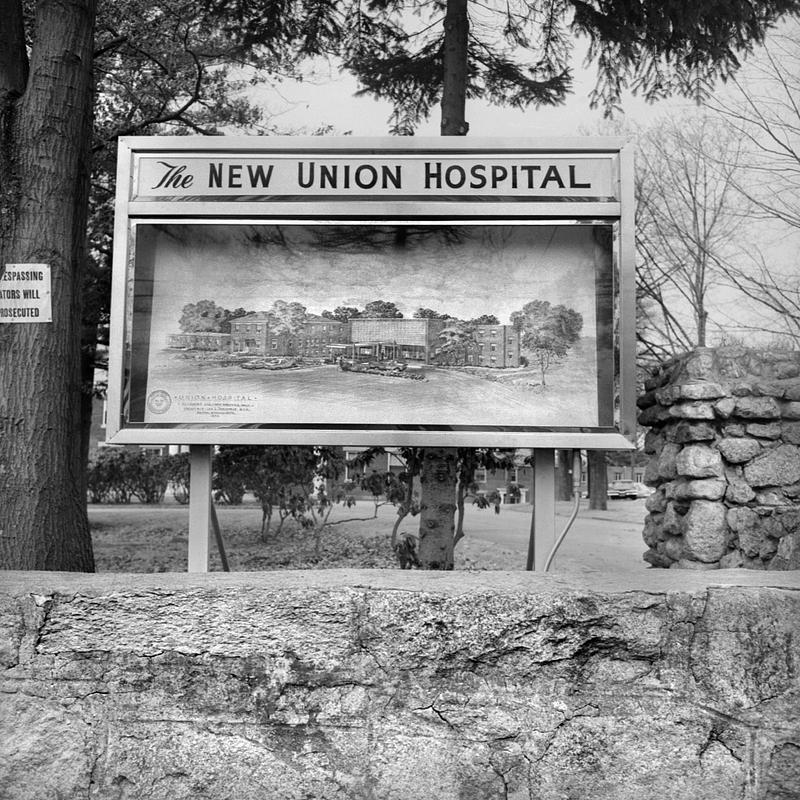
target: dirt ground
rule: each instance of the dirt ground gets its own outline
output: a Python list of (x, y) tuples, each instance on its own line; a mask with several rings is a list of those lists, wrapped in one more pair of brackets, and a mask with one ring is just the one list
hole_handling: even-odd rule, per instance
[[(372, 506), (364, 501), (352, 509), (336, 508), (330, 520), (338, 523), (324, 531), (319, 559), (315, 557), (312, 537), (289, 523), (281, 535), (260, 541), (261, 509), (254, 503), (233, 507), (218, 507), (217, 512), (230, 565), (232, 571), (336, 567), (379, 568), (397, 567), (388, 543), (396, 511), (390, 505), (379, 509), (377, 518), (346, 521), (354, 517), (367, 518), (372, 515)], [(125, 506), (91, 505), (89, 513), (98, 572), (148, 572), (185, 571), (187, 563), (188, 507), (168, 501), (158, 506), (129, 505)], [(645, 548), (641, 535), (645, 513), (644, 501), (609, 501), (609, 511), (588, 511), (586, 500), (550, 571), (587, 573), (647, 569), (642, 557)], [(456, 548), (456, 570), (525, 570), (532, 512), (531, 505), (506, 505), (499, 514), (468, 507), (465, 523), (466, 536)], [(569, 518), (571, 503), (558, 504), (556, 529), (559, 533)], [(211, 570), (222, 569), (217, 549), (211, 542)], [(417, 519), (408, 519), (400, 531), (416, 532)]]

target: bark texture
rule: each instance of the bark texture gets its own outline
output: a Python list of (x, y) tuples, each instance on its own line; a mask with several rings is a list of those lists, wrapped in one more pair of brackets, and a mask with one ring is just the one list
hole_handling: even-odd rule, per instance
[(444, 570), (453, 570), (454, 564), (456, 491), (458, 452), (456, 448), (427, 448), (424, 453), (421, 477), (421, 504), (419, 534), (419, 559), (423, 569)]
[(716, 572), (711, 586), (696, 571), (640, 571), (633, 581), (583, 575), (580, 581), (521, 573), (438, 575), (418, 572), (342, 571), (233, 575), (90, 576), (7, 574), (0, 606), (0, 799), (5, 800), (99, 800), (386, 799), (634, 800), (788, 800), (796, 797), (800, 772), (800, 636), (800, 577), (790, 573)]
[(571, 469), (572, 467), (572, 450), (559, 449), (557, 451), (557, 463), (555, 472), (556, 488), (556, 499), (562, 501), (568, 501), (573, 498)]
[(443, 85), (441, 105), (442, 112), (440, 130), (442, 135), (467, 135), (469, 127), (465, 119), (465, 107), (468, 78), (468, 42), (469, 24), (467, 10), (467, 0), (447, 0), (447, 8), (444, 24), (445, 35), (443, 49)]
[(3, 226), (0, 230), (0, 263), (46, 263), (52, 268), (52, 323), (0, 324), (0, 566), (6, 569), (64, 569), (92, 571), (93, 562), (85, 503), (85, 466), (81, 458), (80, 363), (81, 281), (84, 267), (91, 125), (92, 63), (95, 0), (41, 0), (36, 4), (35, 37), (26, 83), (19, 83), (22, 73), (2, 72), (4, 102), (0, 175)]
[(607, 467), (605, 451), (597, 450), (589, 450), (587, 453), (587, 466), (589, 497), (589, 508), (595, 510), (607, 510)]

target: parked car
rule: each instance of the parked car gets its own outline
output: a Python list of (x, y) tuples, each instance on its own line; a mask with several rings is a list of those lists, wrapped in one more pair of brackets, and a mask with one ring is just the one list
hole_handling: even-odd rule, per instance
[(609, 499), (637, 499), (639, 495), (636, 482), (632, 480), (627, 480), (623, 479), (610, 482), (608, 486), (607, 495)]
[(607, 495), (611, 499), (629, 499), (646, 498), (655, 490), (642, 483), (627, 479), (621, 479), (609, 482)]

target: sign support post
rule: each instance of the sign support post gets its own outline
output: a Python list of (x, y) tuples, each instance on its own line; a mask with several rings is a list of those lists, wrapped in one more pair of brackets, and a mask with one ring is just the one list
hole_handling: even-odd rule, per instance
[(191, 445), (190, 450), (190, 484), (188, 558), (188, 572), (208, 572), (211, 489), (212, 469), (212, 447), (208, 445)]
[(536, 448), (532, 451), (533, 459), (533, 508), (526, 570), (543, 571), (549, 553), (555, 542), (556, 535), (555, 474), (555, 449)]

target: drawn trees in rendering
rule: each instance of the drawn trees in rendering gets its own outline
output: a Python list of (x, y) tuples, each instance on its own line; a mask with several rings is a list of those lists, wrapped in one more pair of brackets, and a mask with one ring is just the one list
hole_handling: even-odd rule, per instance
[(194, 303), (189, 303), (183, 306), (178, 324), (181, 331), (185, 333), (230, 333), (230, 327), (231, 321), (247, 315), (248, 311), (240, 307), (232, 311), (221, 307), (211, 300), (204, 299)]
[(345, 323), (351, 319), (360, 316), (360, 312), (358, 308), (353, 306), (337, 306), (333, 311), (327, 310), (323, 310), (320, 315), (325, 318), (340, 322)]
[(282, 300), (276, 300), (269, 311), (270, 319), (271, 323), (276, 334), (294, 335), (301, 329), (307, 318), (307, 310), (305, 306), (298, 302), (289, 302)]
[(450, 324), (439, 332), (439, 355), (442, 362), (448, 364), (468, 364), (468, 357), (477, 350), (479, 346), (475, 336), (475, 327), (467, 323), (452, 320)]
[(183, 307), (179, 323), (180, 330), (184, 332), (218, 332), (222, 330), (222, 325), (226, 318), (228, 312), (211, 300), (201, 300), (196, 303), (187, 304)]
[(541, 373), (542, 385), (546, 385), (546, 373), (551, 366), (565, 356), (571, 347), (579, 341), (583, 325), (583, 319), (580, 313), (563, 305), (552, 306), (548, 301), (534, 300), (524, 305), (522, 309), (511, 314), (511, 323), (520, 334), (522, 351), (530, 355), (531, 361), (539, 367)]
[(399, 310), (394, 302), (382, 300), (378, 300), (367, 303), (361, 316), (368, 318), (394, 318), (398, 319), (403, 318), (403, 314)]

